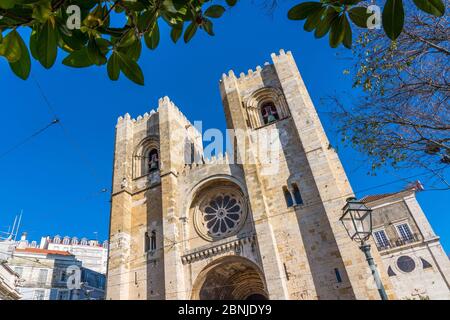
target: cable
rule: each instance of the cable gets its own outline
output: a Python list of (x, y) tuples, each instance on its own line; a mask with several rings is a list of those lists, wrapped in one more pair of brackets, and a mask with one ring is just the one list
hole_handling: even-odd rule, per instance
[[(402, 181), (404, 179), (409, 179), (425, 175), (432, 174), (429, 172), (424, 172), (417, 174), (404, 178), (395, 180), (385, 183), (356, 191), (333, 198), (325, 200), (322, 200), (301, 205), (300, 210), (302, 210), (318, 205), (326, 203), (332, 201), (341, 199), (345, 199), (357, 193), (365, 192)], [(178, 244), (186, 242), (200, 238), (200, 236), (196, 236), (178, 241), (175, 241), (158, 232), (158, 234), (171, 243), (167, 245), (164, 245), (160, 248), (158, 248), (154, 251), (158, 251), (173, 247)], [(280, 216), (286, 214), (291, 214), (296, 212), (289, 211), (271, 215), (272, 216), (260, 218), (255, 220), (249, 220), (244, 223), (243, 228), (249, 225), (251, 226), (261, 221), (268, 220), (272, 218)], [(121, 203), (117, 204), (126, 212), (131, 214), (131, 209), (125, 208)], [(143, 258), (141, 257), (127, 261), (132, 262)]]
[(0, 155), (0, 159), (4, 157), (17, 149), (41, 134), (49, 128), (54, 125), (59, 123), (60, 122), (58, 118), (56, 118), (53, 120), (48, 124), (44, 127), (38, 130), (31, 135), (12, 147), (8, 150), (1, 154)]
[[(82, 161), (86, 166), (92, 175), (97, 181), (101, 183), (101, 180), (98, 175), (96, 171), (89, 158), (85, 156), (85, 155), (81, 147), (71, 135), (65, 125), (60, 121), (57, 122), (61, 128), (66, 139), (72, 146), (76, 151)], [(57, 119), (60, 119), (57, 114), (54, 107), (53, 107), (43, 89), (36, 78), (35, 78), (33, 74), (31, 76), (39, 91), (46, 105), (51, 116)], [(102, 188), (105, 189), (107, 188)]]

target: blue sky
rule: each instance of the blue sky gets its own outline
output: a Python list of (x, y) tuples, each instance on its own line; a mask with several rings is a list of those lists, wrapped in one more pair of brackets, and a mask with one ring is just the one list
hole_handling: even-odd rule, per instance
[[(333, 124), (325, 111), (330, 107), (321, 103), (323, 98), (336, 92), (351, 91), (351, 75), (343, 75), (343, 70), (349, 67), (351, 54), (347, 49), (334, 50), (328, 47), (327, 39), (315, 40), (313, 35), (302, 30), (302, 25), (286, 19), (287, 6), (280, 7), (273, 15), (249, 1), (242, 1), (239, 5), (227, 12), (223, 18), (216, 21), (215, 27), (216, 37), (210, 37), (201, 32), (187, 45), (181, 42), (175, 45), (170, 41), (167, 28), (163, 28), (161, 46), (155, 51), (145, 50), (140, 60), (146, 83), (144, 87), (133, 84), (122, 75), (119, 81), (111, 83), (106, 74), (106, 67), (82, 69), (73, 69), (63, 66), (60, 62), (65, 55), (60, 52), (56, 65), (47, 71), (33, 61), (32, 78), (24, 82), (12, 75), (5, 60), (0, 60), (1, 84), (0, 88), (2, 116), (0, 154), (51, 121), (52, 116), (38, 88), (37, 82), (61, 120), (66, 132), (58, 126), (51, 127), (38, 137), (4, 157), (0, 158), (0, 193), (2, 197), (0, 204), (0, 231), (6, 231), (18, 212), (24, 210), (21, 231), (27, 231), (30, 238), (39, 240), (41, 236), (55, 234), (93, 238), (106, 239), (108, 235), (109, 213), (109, 195), (100, 191), (111, 185), (114, 130), (117, 117), (128, 112), (135, 117), (157, 107), (158, 98), (168, 94), (191, 121), (203, 120), (203, 128), (226, 128), (218, 86), (221, 74), (232, 69), (238, 74), (270, 60), (270, 54), (282, 48), (292, 51), (333, 146), (339, 145), (339, 153), (352, 185), (358, 196), (399, 190), (408, 183), (401, 179), (422, 172), (418, 170), (398, 171), (384, 170), (374, 177), (367, 175), (368, 168), (363, 157), (352, 150), (341, 146), (333, 130)], [(450, 251), (450, 216), (448, 212), (449, 192), (429, 190), (418, 194), (418, 198), (434, 229), (441, 238), (446, 252)], [(364, 192), (359, 191), (399, 180), (398, 182)]]

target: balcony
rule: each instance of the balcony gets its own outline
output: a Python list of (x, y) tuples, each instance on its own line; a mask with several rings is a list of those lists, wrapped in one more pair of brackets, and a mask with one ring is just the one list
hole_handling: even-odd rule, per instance
[(409, 237), (392, 239), (387, 241), (387, 245), (381, 245), (377, 243), (377, 248), (379, 252), (400, 247), (418, 242), (422, 240), (423, 240), (421, 236), (420, 235), (415, 233), (416, 234), (413, 234)]

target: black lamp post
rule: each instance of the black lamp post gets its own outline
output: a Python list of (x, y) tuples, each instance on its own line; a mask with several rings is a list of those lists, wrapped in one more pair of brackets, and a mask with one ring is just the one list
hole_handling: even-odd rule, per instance
[(360, 249), (364, 252), (365, 256), (370, 268), (380, 295), (382, 300), (388, 300), (388, 298), (383, 285), (379, 274), (370, 251), (371, 246), (365, 242), (370, 238), (372, 231), (372, 210), (363, 203), (356, 200), (356, 198), (348, 198), (346, 204), (343, 209), (343, 214), (340, 219), (350, 238), (355, 241), (360, 245)]

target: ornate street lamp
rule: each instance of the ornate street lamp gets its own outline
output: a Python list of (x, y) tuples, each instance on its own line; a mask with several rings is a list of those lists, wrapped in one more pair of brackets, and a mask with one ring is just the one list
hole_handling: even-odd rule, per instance
[(365, 242), (370, 238), (372, 231), (372, 210), (367, 207), (363, 202), (359, 202), (356, 198), (348, 198), (346, 204), (343, 209), (343, 214), (340, 219), (350, 238), (355, 241), (360, 245), (360, 249), (364, 252), (365, 256), (370, 268), (380, 295), (382, 300), (388, 300), (388, 298), (383, 285), (379, 274), (370, 251), (371, 246)]

